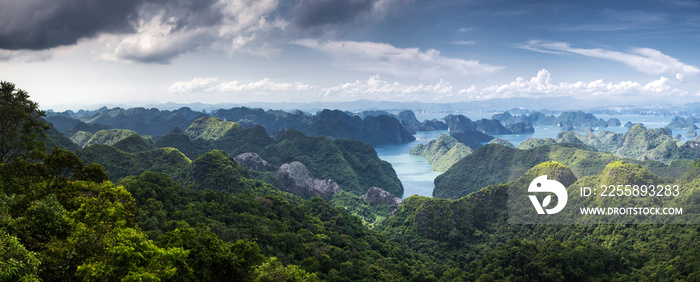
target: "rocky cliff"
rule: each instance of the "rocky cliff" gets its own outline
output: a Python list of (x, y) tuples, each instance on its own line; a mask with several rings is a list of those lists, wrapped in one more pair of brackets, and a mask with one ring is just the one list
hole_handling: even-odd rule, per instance
[(288, 164), (284, 164), (279, 168), (275, 174), (284, 184), (286, 191), (302, 197), (308, 199), (319, 196), (327, 200), (331, 200), (332, 196), (340, 192), (340, 188), (333, 180), (329, 179), (321, 180), (313, 178), (311, 172), (307, 169), (305, 165), (299, 162), (293, 162)]

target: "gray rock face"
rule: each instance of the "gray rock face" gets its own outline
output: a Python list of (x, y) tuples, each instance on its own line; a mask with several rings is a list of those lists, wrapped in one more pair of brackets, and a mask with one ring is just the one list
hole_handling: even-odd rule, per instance
[(369, 203), (374, 206), (382, 205), (386, 205), (393, 206), (395, 210), (403, 202), (401, 198), (393, 196), (392, 194), (386, 191), (376, 187), (371, 187), (365, 194), (360, 197)]
[(341, 192), (339, 187), (332, 179), (321, 180), (313, 178), (311, 173), (301, 162), (293, 162), (289, 164), (284, 164), (279, 168), (275, 174), (283, 183), (286, 189), (286, 191), (299, 196), (303, 198), (308, 199), (319, 196), (327, 200), (331, 199), (333, 195)]
[(273, 170), (272, 166), (258, 155), (259, 154), (253, 153), (244, 153), (234, 157), (234, 160), (243, 166), (247, 169), (259, 171), (264, 171)]

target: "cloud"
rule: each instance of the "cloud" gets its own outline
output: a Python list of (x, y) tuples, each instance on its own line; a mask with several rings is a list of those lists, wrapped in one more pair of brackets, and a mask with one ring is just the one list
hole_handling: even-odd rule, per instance
[(655, 28), (669, 23), (666, 15), (635, 10), (622, 10), (604, 9), (598, 14), (599, 18), (595, 21), (584, 21), (586, 23), (570, 25), (565, 24), (547, 27), (547, 28), (559, 31), (576, 32), (582, 31), (587, 32), (603, 32), (648, 29)]
[(35, 51), (31, 50), (4, 50), (0, 49), (0, 61), (26, 62), (35, 62), (44, 61), (49, 59), (53, 57), (52, 51), (46, 50), (39, 50)]
[(406, 101), (440, 102), (453, 101), (483, 100), (518, 97), (533, 98), (566, 96), (579, 97), (583, 95), (587, 97), (630, 97), (647, 96), (666, 97), (674, 95), (679, 96), (686, 96), (688, 92), (673, 87), (670, 79), (663, 77), (644, 83), (630, 81), (612, 82), (605, 82), (601, 79), (589, 82), (567, 82), (555, 83), (550, 72), (545, 69), (540, 69), (534, 77), (527, 79), (520, 77), (508, 83), (483, 87), (472, 86), (458, 90), (453, 87), (450, 83), (441, 79), (433, 84), (406, 84), (384, 80), (378, 75), (374, 75), (365, 80), (359, 80), (321, 89), (322, 97), (332, 97), (338, 100), (355, 100), (360, 99)]
[(47, 50), (59, 46), (76, 45), (87, 39), (94, 40), (106, 47), (101, 58), (112, 61), (168, 64), (179, 55), (202, 50), (213, 50), (230, 54), (240, 52), (269, 57), (281, 52), (280, 46), (299, 36), (341, 36), (377, 23), (412, 0), (304, 0), (280, 4), (279, 0), (140, 0), (102, 1), (67, 0), (54, 1), (46, 0), (25, 0), (21, 1), (4, 1), (0, 10), (0, 50)]
[(371, 13), (375, 1), (371, 0), (337, 1), (333, 0), (302, 0), (290, 11), (294, 18), (293, 23), (297, 26), (305, 28), (349, 22), (353, 21), (358, 17), (364, 14)]
[(344, 41), (321, 41), (309, 39), (295, 41), (294, 43), (331, 55), (337, 64), (342, 67), (354, 70), (398, 76), (407, 76), (425, 78), (434, 78), (448, 76), (476, 75), (493, 73), (503, 69), (503, 67), (484, 64), (476, 60), (466, 60), (441, 56), (439, 50), (431, 49), (424, 51), (417, 48), (399, 48), (389, 44), (370, 42)]
[(130, 31), (129, 19), (135, 15), (140, 1), (135, 0), (101, 1), (64, 0), (60, 1), (52, 0), (24, 0), (20, 1), (2, 1), (2, 8), (0, 12), (0, 49), (13, 50), (25, 49), (30, 50), (41, 50), (59, 46), (72, 45), (77, 43), (79, 39), (93, 37), (102, 32), (108, 32), (117, 33)]
[(464, 28), (460, 28), (456, 31), (460, 33), (465, 33), (473, 30), (473, 28), (472, 27), (466, 28), (468, 27), (462, 27)]
[(93, 1), (73, 0), (50, 1), (46, 0), (24, 0), (20, 1), (4, 1), (0, 16), (0, 49), (11, 50), (48, 50), (58, 46), (75, 45), (86, 39), (96, 39), (107, 47), (102, 57), (108, 60), (150, 63), (168, 63), (174, 58), (185, 53), (202, 49), (212, 49), (227, 52), (245, 52), (265, 56), (280, 51), (274, 46), (275, 32), (282, 32), (288, 23), (276, 12), (279, 7), (278, 0), (180, 0), (176, 1), (152, 0)]
[(413, 1), (411, 0), (300, 0), (290, 11), (292, 26), (297, 30), (317, 35), (322, 35), (334, 37), (340, 36), (359, 28), (368, 26), (376, 23), (385, 18), (388, 14)]
[(238, 93), (258, 95), (271, 94), (269, 95), (280, 94), (286, 95), (295, 93), (297, 98), (309, 101), (328, 100), (351, 100), (364, 99), (387, 100), (414, 100), (439, 99), (444, 96), (451, 96), (453, 92), (453, 86), (440, 78), (435, 84), (406, 84), (383, 80), (380, 75), (373, 75), (365, 80), (358, 80), (327, 87), (307, 84), (303, 82), (276, 82), (269, 78), (264, 78), (258, 81), (242, 82), (237, 80), (221, 82), (216, 77), (202, 78), (195, 78), (189, 81), (179, 81), (172, 84), (169, 88), (169, 93), (194, 93), (199, 92)]
[(365, 81), (357, 80), (354, 82), (344, 83), (339, 85), (326, 88), (322, 90), (323, 96), (333, 96), (342, 100), (368, 99), (379, 100), (425, 100), (425, 98), (434, 99), (444, 95), (448, 95), (452, 92), (453, 88), (450, 84), (441, 79), (435, 84), (430, 85), (420, 84), (416, 85), (404, 84), (397, 82), (389, 82), (381, 79), (380, 75), (374, 75)]
[(199, 91), (207, 89), (209, 86), (218, 81), (218, 77), (212, 77), (208, 78), (195, 78), (189, 81), (180, 81), (176, 82), (169, 87), (169, 93), (183, 93)]
[(510, 82), (482, 87), (472, 86), (460, 89), (443, 79), (437, 79), (432, 83), (421, 83), (415, 84), (384, 80), (380, 74), (371, 75), (366, 79), (326, 86), (313, 85), (302, 82), (280, 82), (267, 78), (256, 81), (243, 82), (237, 80), (221, 82), (216, 77), (202, 78), (195, 78), (189, 81), (178, 81), (169, 87), (169, 93), (211, 93), (244, 95), (238, 97), (253, 102), (256, 96), (265, 95), (280, 101), (352, 101), (361, 99), (390, 101), (452, 102), (456, 101), (485, 100), (501, 98), (536, 98), (569, 96), (580, 98), (585, 97), (592, 98), (633, 99), (644, 97), (700, 96), (700, 92), (691, 94), (687, 91), (675, 87), (679, 82), (662, 76), (657, 79), (644, 83), (632, 81), (607, 82), (602, 79), (586, 82), (555, 82), (551, 73), (546, 69), (540, 69), (536, 75), (528, 79), (518, 77)]
[(229, 53), (238, 52), (245, 52), (257, 55), (266, 56), (280, 51), (267, 43), (268, 35), (275, 30), (283, 30), (286, 25), (284, 21), (272, 18), (271, 13), (277, 9), (277, 0), (264, 0), (260, 1), (246, 0), (213, 0), (199, 2), (195, 0), (184, 1), (174, 2), (179, 4), (159, 5), (145, 5), (139, 14), (139, 20), (132, 24), (136, 32), (121, 36), (117, 35), (107, 44), (108, 50), (103, 54), (103, 58), (116, 61), (132, 61), (150, 63), (168, 63), (177, 56), (200, 48), (215, 49)]
[(247, 83), (242, 83), (236, 80), (228, 82), (222, 83), (212, 88), (208, 89), (208, 91), (233, 92), (294, 92), (309, 91), (315, 89), (316, 86), (309, 85), (302, 82), (287, 83), (285, 82), (275, 82), (267, 78), (265, 78), (259, 81)]
[(682, 73), (677, 73), (675, 77), (676, 77), (676, 79), (682, 82), (684, 79), (685, 75), (681, 74)]
[(671, 1), (666, 1), (664, 2), (669, 2), (672, 4), (685, 7), (694, 8), (700, 7), (700, 3), (691, 0), (685, 1), (687, 0), (669, 0)]
[(454, 41), (450, 42), (450, 44), (459, 45), (474, 45), (477, 43), (474, 41), (469, 40), (471, 41)]
[(699, 68), (682, 62), (657, 50), (649, 48), (632, 48), (628, 53), (597, 48), (591, 49), (575, 48), (571, 47), (569, 43), (561, 42), (531, 41), (521, 48), (544, 53), (567, 54), (576, 54), (601, 59), (620, 62), (632, 67), (639, 71), (649, 74), (653, 74), (657, 75), (664, 74), (674, 75), (679, 74), (693, 76), (700, 72)]
[(647, 95), (659, 96), (682, 95), (686, 95), (687, 92), (671, 86), (670, 79), (662, 76), (658, 79), (644, 84), (638, 82), (628, 81), (622, 81), (617, 83), (605, 82), (601, 79), (586, 83), (580, 81), (572, 83), (567, 82), (553, 83), (550, 72), (545, 69), (540, 69), (536, 75), (528, 80), (519, 77), (507, 84), (489, 86), (481, 89), (472, 88), (460, 90), (460, 93), (472, 99), (484, 100), (498, 98), (527, 97), (582, 96), (580, 95), (593, 96), (624, 96)]
[(206, 30), (200, 29), (195, 29), (177, 30), (178, 20), (174, 17), (165, 18), (165, 13), (160, 13), (148, 21), (142, 20), (138, 23), (137, 33), (125, 36), (116, 38), (115, 42), (107, 43), (108, 50), (103, 54), (103, 58), (115, 61), (123, 60), (150, 63), (167, 63), (174, 57), (193, 49), (199, 45), (204, 41), (210, 40)]
[(60, 46), (75, 45), (86, 39), (97, 39), (107, 47), (102, 58), (114, 61), (126, 61), (148, 63), (168, 63), (179, 55), (202, 49), (212, 49), (228, 53), (245, 52), (261, 56), (270, 56), (280, 52), (280, 46), (299, 34), (289, 32), (288, 27), (292, 26), (303, 34), (338, 36), (376, 23), (412, 0), (301, 0), (295, 3), (280, 4), (278, 0), (181, 0), (175, 1), (155, 0), (86, 1), (82, 0), (24, 0), (20, 1), (4, 1), (0, 10), (0, 50), (47, 50)]

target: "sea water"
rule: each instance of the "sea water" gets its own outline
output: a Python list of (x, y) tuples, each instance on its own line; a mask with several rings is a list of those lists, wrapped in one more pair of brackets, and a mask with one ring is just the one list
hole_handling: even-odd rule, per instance
[[(404, 144), (376, 146), (375, 149), (380, 159), (391, 163), (404, 187), (403, 198), (413, 195), (427, 196), (431, 198), (434, 187), (434, 179), (442, 173), (434, 171), (424, 157), (409, 154), (410, 150), (419, 144), (426, 144), (435, 139), (441, 134), (449, 132), (446, 131), (428, 131), (415, 133), (416, 141)], [(626, 114), (628, 115), (595, 115), (605, 120), (616, 118), (620, 120), (621, 126), (594, 129), (594, 133), (605, 130), (617, 133), (623, 133), (628, 130), (623, 125), (627, 122), (642, 123), (648, 128), (660, 128), (665, 126), (671, 121), (672, 117)], [(494, 137), (509, 140), (515, 147), (528, 138), (555, 138), (562, 128), (555, 126), (534, 126), (535, 132), (527, 134), (495, 135)], [(443, 113), (434, 113), (432, 114), (416, 114), (418, 120), (433, 119), (441, 119), (447, 114)], [(464, 115), (473, 120), (484, 118), (491, 118), (492, 114), (468, 114)], [(679, 133), (684, 135), (688, 130), (674, 130), (673, 135)], [(577, 133), (585, 134), (584, 130)]]
[(405, 144), (376, 146), (375, 149), (380, 159), (387, 161), (392, 165), (404, 187), (404, 193), (402, 199), (415, 194), (422, 196), (427, 196), (431, 198), (434, 186), (433, 181), (440, 173), (432, 170), (432, 166), (428, 163), (426, 158), (409, 154), (410, 150), (420, 144), (426, 144), (443, 133), (447, 133), (447, 131), (426, 131), (424, 132), (419, 132), (415, 134), (416, 140)]

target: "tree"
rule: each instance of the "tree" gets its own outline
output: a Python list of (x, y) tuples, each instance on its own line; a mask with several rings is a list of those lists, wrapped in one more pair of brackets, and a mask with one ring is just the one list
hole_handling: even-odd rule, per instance
[(44, 152), (44, 143), (36, 137), (45, 137), (44, 130), (49, 129), (49, 124), (40, 117), (45, 116), (44, 111), (40, 110), (37, 102), (31, 101), (27, 92), (23, 90), (15, 88), (15, 84), (4, 81), (0, 81), (0, 164), (6, 164), (20, 158), (25, 158), (34, 159), (40, 157)]
[(112, 230), (103, 237), (100, 242), (100, 252), (89, 258), (82, 264), (77, 267), (76, 275), (86, 281), (156, 281), (167, 280), (179, 276), (185, 276), (192, 271), (185, 262), (189, 252), (181, 248), (160, 248), (143, 233), (139, 229), (129, 228), (120, 228)]
[(0, 229), (0, 281), (39, 281), (37, 274), (40, 263), (36, 253), (29, 251), (21, 244), (17, 238)]
[(189, 252), (186, 263), (195, 270), (192, 278), (197, 281), (250, 281), (255, 270), (263, 261), (264, 257), (260, 253), (260, 249), (256, 243), (251, 241), (239, 240), (233, 243), (219, 239), (216, 234), (203, 224), (195, 228), (191, 227), (185, 221), (170, 221), (164, 225), (164, 229), (170, 230), (162, 235), (159, 240), (163, 248), (181, 248)]
[(295, 265), (290, 265), (284, 266), (278, 261), (276, 257), (272, 257), (261, 265), (255, 270), (255, 277), (254, 281), (273, 281), (277, 282), (292, 281), (319, 281), (315, 273), (309, 273)]

